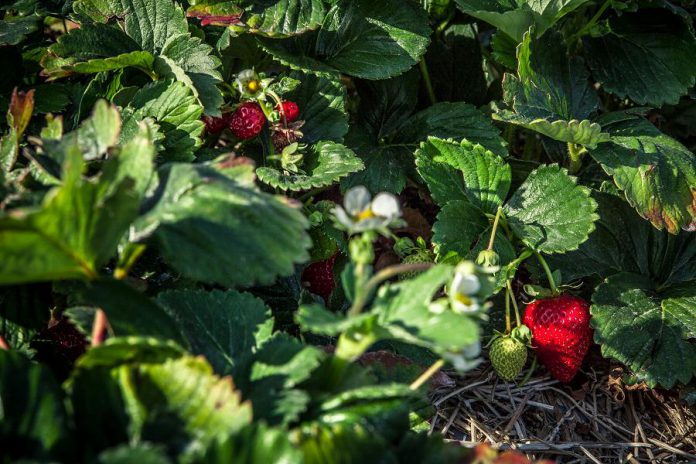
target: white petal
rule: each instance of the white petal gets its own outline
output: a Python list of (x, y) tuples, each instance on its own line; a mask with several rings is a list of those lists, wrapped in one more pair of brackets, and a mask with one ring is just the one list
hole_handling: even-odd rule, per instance
[(238, 79), (243, 82), (248, 81), (254, 79), (256, 74), (254, 70), (255, 69), (245, 69), (238, 74)]
[(372, 210), (375, 215), (392, 219), (400, 216), (401, 213), (399, 203), (397, 199), (394, 195), (384, 192), (377, 195), (372, 202), (371, 206)]
[(354, 224), (350, 217), (346, 213), (343, 208), (336, 206), (332, 211), (337, 220), (344, 226), (350, 230), (354, 225)]
[(347, 191), (344, 198), (344, 203), (345, 209), (350, 215), (355, 216), (367, 209), (370, 205), (371, 195), (366, 187), (362, 186), (356, 186)]
[(477, 341), (472, 344), (468, 346), (464, 349), (462, 353), (465, 357), (470, 358), (474, 358), (480, 355), (481, 351), (481, 346), (480, 341)]
[(455, 298), (452, 298), (451, 301), (452, 306), (452, 310), (456, 313), (460, 314), (464, 314), (476, 312), (480, 309), (480, 304), (479, 306), (478, 300), (472, 298), (470, 302), (465, 303)]
[(477, 276), (472, 274), (465, 274), (457, 273), (454, 278), (452, 283), (452, 287), (451, 291), (454, 294), (472, 295), (476, 293), (480, 290), (481, 286), (480, 282)]

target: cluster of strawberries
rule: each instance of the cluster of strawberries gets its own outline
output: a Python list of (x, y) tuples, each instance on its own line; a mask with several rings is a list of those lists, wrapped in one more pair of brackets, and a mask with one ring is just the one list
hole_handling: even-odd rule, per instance
[[(259, 103), (251, 101), (247, 101), (240, 104), (234, 112), (225, 114), (220, 117), (204, 117), (205, 128), (208, 134), (218, 134), (226, 128), (230, 129), (234, 136), (242, 140), (249, 140), (258, 136), (261, 132), (266, 122), (266, 117)], [(291, 123), (297, 120), (300, 114), (299, 106), (294, 102), (290, 101), (283, 101), (281, 105), (277, 105), (275, 109), (279, 112), (286, 123)]]

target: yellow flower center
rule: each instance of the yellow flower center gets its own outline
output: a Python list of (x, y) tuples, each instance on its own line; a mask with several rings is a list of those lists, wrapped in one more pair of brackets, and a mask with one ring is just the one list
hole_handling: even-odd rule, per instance
[(371, 218), (375, 217), (375, 215), (372, 211), (371, 208), (368, 208), (363, 211), (359, 213), (357, 217), (358, 221), (362, 221)]
[(247, 87), (248, 90), (253, 93), (259, 90), (260, 86), (259, 82), (256, 80), (252, 80), (248, 82)]
[(470, 306), (473, 305), (474, 301), (472, 298), (468, 296), (458, 292), (456, 292), (454, 296), (454, 299), (466, 306)]

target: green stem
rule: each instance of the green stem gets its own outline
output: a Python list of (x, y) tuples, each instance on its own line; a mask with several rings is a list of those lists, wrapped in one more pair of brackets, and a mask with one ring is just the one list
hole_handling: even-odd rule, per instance
[(409, 387), (412, 390), (416, 390), (419, 388), (438, 371), (441, 369), (445, 362), (443, 359), (440, 359), (434, 363), (413, 382)]
[(506, 283), (507, 288), (507, 292), (509, 293), (511, 301), (512, 301), (515, 312), (516, 322), (516, 323), (519, 328), (522, 324), (521, 323), (520, 313), (518, 305), (516, 301), (514, 293), (512, 289), (511, 282), (509, 279)]
[(569, 173), (573, 174), (577, 173), (580, 169), (582, 165), (583, 148), (577, 145), (569, 142), (567, 144), (570, 161), (569, 168)]
[(518, 385), (518, 387), (522, 387), (523, 386), (528, 382), (537, 366), (537, 359), (535, 355), (532, 360), (532, 364), (527, 372), (525, 376), (522, 380)]
[(510, 333), (512, 329), (511, 325), (510, 310), (510, 296), (509, 292), (506, 291), (505, 298), (505, 307), (506, 329), (506, 334)]
[[(360, 314), (372, 291), (382, 282), (403, 273), (422, 271), (426, 270), (433, 266), (433, 263), (414, 263), (412, 264), (402, 264), (388, 267), (382, 270), (370, 278), (365, 285), (356, 296), (355, 300), (349, 311), (349, 316), (355, 316)], [(355, 266), (357, 270), (360, 265)]]
[(425, 84), (429, 99), (432, 105), (436, 104), (437, 100), (434, 91), (430, 77), (426, 61), (425, 62), (425, 57), (422, 57), (419, 63), (419, 67)]
[(543, 268), (549, 283), (550, 288), (553, 294), (556, 295), (560, 293), (556, 285), (550, 269), (546, 261), (539, 252), (534, 251), (534, 253)]
[(494, 243), (497, 229), (503, 209), (500, 205), (497, 210), (496, 215), (494, 219), (491, 235), (488, 244), (487, 250), (492, 250), (493, 248)]
[(596, 13), (585, 26), (580, 29), (572, 38), (571, 42), (573, 42), (581, 37), (587, 33), (596, 23), (601, 17), (606, 10), (611, 4), (613, 0), (606, 0), (604, 3)]
[(283, 126), (287, 127), (287, 121), (281, 99), (275, 92), (271, 90), (267, 90), (266, 93), (272, 97), (276, 104), (280, 109), (280, 113), (283, 121)]

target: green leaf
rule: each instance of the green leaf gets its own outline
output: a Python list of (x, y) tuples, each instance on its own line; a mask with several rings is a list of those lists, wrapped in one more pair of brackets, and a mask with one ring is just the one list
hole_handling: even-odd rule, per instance
[(74, 319), (81, 320), (88, 318), (92, 320), (97, 307), (103, 309), (115, 336), (151, 336), (166, 340), (172, 340), (182, 344), (186, 338), (181, 336), (184, 328), (179, 326), (173, 318), (159, 305), (145, 295), (137, 291), (124, 282), (110, 279), (99, 279), (88, 284), (83, 294), (83, 302), (93, 306), (92, 308), (74, 308), (66, 311), (69, 316), (77, 312), (81, 313)]
[(73, 5), (74, 12), (81, 18), (88, 18), (92, 23), (105, 24), (118, 17), (122, 23), (124, 32), (136, 42), (144, 50), (153, 51), (162, 48), (171, 36), (187, 31), (188, 27), (183, 10), (177, 5), (169, 1), (152, 2), (152, 0), (76, 0)]
[(182, 8), (169, 0), (77, 0), (74, 5), (75, 12), (81, 23), (81, 27), (61, 36), (56, 44), (52, 45), (43, 62), (45, 72), (53, 78), (63, 77), (72, 73), (92, 73), (129, 67), (136, 67), (152, 77), (174, 78), (189, 87), (209, 115), (217, 116), (223, 100), (217, 85), (222, 79), (217, 69), (221, 63), (212, 53), (212, 48), (196, 37), (192, 37)]
[[(361, 158), (364, 164), (365, 168), (342, 180), (340, 190), (345, 191), (354, 186), (363, 185), (371, 192), (388, 192), (397, 193), (402, 191), (406, 185), (407, 179), (408, 165), (413, 162), (410, 158), (410, 150), (406, 150), (402, 147), (366, 148), (362, 150)], [(358, 153), (359, 148), (354, 148)]]
[(289, 77), (300, 80), (302, 84), (283, 97), (289, 100), (296, 102), (300, 109), (299, 119), (306, 121), (301, 129), (303, 136), (302, 141), (309, 143), (318, 143), (321, 139), (341, 143), (348, 130), (348, 119), (345, 108), (346, 90), (338, 79), (324, 77), (317, 75), (292, 72)]
[(304, 462), (301, 452), (295, 448), (288, 435), (283, 429), (269, 427), (261, 423), (256, 422), (240, 431), (217, 440), (206, 451), (204, 462), (215, 463), (233, 462), (242, 464), (265, 463), (300, 464)]
[(180, 82), (163, 80), (148, 84), (139, 90), (133, 97), (128, 107), (133, 110), (130, 118), (124, 121), (124, 136), (132, 125), (147, 118), (152, 118), (157, 122), (164, 137), (159, 151), (162, 161), (191, 161), (195, 158), (194, 153), (202, 143), (201, 139), (204, 129), (204, 124), (201, 120), (203, 109), (197, 101), (190, 88)]
[[(251, 409), (248, 403), (241, 403), (240, 397), (229, 378), (220, 378), (213, 375), (211, 366), (201, 357), (144, 357), (139, 351), (143, 349), (153, 351), (147, 344), (138, 345), (133, 357), (121, 360), (114, 359), (110, 365), (89, 363), (89, 358), (103, 356), (101, 352), (113, 351), (108, 343), (90, 350), (80, 363), (70, 382), (70, 388), (77, 426), (86, 432), (84, 436), (92, 445), (98, 445), (104, 439), (111, 441), (118, 439), (134, 443), (151, 441), (165, 445), (168, 456), (191, 459), (216, 438), (240, 430), (251, 421)], [(110, 434), (105, 437), (101, 435), (105, 423), (109, 424)], [(95, 402), (97, 391), (101, 400)]]
[(486, 218), (479, 209), (466, 200), (455, 200), (447, 202), (439, 213), (433, 227), (433, 234), (432, 241), (439, 257), (443, 257), (451, 252), (455, 252), (462, 258), (468, 255), (471, 248), (475, 242), (487, 228), (489, 224)]
[(627, 97), (639, 104), (661, 106), (666, 103), (675, 104), (696, 82), (696, 55), (692, 52), (696, 47), (696, 42), (691, 25), (666, 10), (651, 9), (632, 14), (626, 14), (610, 19), (608, 33), (598, 37), (587, 37), (583, 40), (587, 59), (594, 76), (606, 90), (623, 98)]
[(171, 462), (162, 448), (152, 444), (143, 443), (135, 445), (123, 445), (102, 451), (97, 459), (97, 464), (127, 464), (137, 462), (140, 464), (168, 464)]
[(518, 77), (506, 73), (503, 84), (505, 101), (514, 111), (500, 110), (493, 116), (498, 119), (533, 130), (560, 141), (589, 146), (593, 146), (609, 138), (606, 134), (602, 134), (600, 126), (587, 120), (598, 108), (599, 101), (589, 82), (589, 75), (581, 58), (577, 57), (568, 58), (566, 47), (559, 33), (549, 33), (536, 41), (528, 31), (517, 50), (518, 64)]
[(443, 102), (431, 106), (424, 110), (415, 114), (399, 127), (392, 140), (396, 143), (410, 143), (414, 145), (414, 151), (420, 141), (424, 141), (429, 137), (437, 137), (443, 139), (453, 138), (457, 141), (465, 139), (475, 144), (479, 144), (488, 150), (502, 157), (507, 157), (507, 149), (498, 129), (492, 123), (490, 119), (472, 105), (462, 102), (449, 103)]
[(248, 293), (242, 293), (230, 290), (224, 292), (217, 290), (206, 292), (198, 290), (176, 290), (160, 293), (157, 299), (158, 303), (175, 322), (182, 332), (193, 353), (205, 356), (218, 374), (233, 374), (237, 365), (246, 362), (264, 340), (270, 336), (274, 323), (270, 315), (270, 311), (263, 301)]
[(9, 461), (24, 459), (48, 460), (55, 459), (64, 444), (65, 433), (68, 429), (68, 420), (59, 383), (45, 366), (33, 363), (23, 355), (15, 351), (0, 350), (0, 425), (0, 442), (4, 443), (3, 450), (3, 458)]
[(605, 193), (593, 192), (593, 197), (598, 205), (599, 220), (595, 223), (596, 229), (579, 249), (562, 256), (548, 256), (549, 263), (553, 269), (560, 269), (565, 280), (569, 281), (594, 274), (604, 278), (623, 271), (643, 275), (650, 278), (658, 287), (665, 288), (696, 279), (696, 234), (684, 231), (675, 237), (664, 231), (658, 231), (645, 221), (619, 196)]
[(564, 16), (580, 7), (590, 0), (543, 0), (530, 2), (519, 0), (455, 0), (458, 7), (462, 12), (489, 23), (519, 42), (531, 26), (535, 26), (537, 34), (541, 35)]
[(442, 205), (455, 200), (466, 200), (486, 213), (495, 213), (505, 200), (511, 183), (511, 170), (509, 165), (500, 157), (487, 150), (480, 145), (464, 140), (459, 144), (430, 137), (416, 153), (416, 163), (419, 173), (425, 181), (435, 201)]
[[(4, 284), (47, 280), (96, 278), (99, 270), (114, 254), (119, 241), (137, 215), (142, 194), (135, 190), (135, 182), (118, 169), (120, 160), (118, 156), (107, 161), (101, 174), (92, 179), (84, 179), (81, 174), (84, 166), (79, 142), (81, 133), (64, 146), (67, 156), (63, 168), (63, 184), (52, 191), (46, 196), (40, 209), (16, 210), (0, 218), (0, 251), (4, 257), (0, 265), (0, 282)], [(102, 118), (98, 116), (106, 111), (106, 104), (99, 105), (90, 124), (83, 126), (84, 133), (94, 145), (94, 150), (101, 151), (106, 147), (99, 143), (104, 140), (96, 134), (108, 134), (108, 139), (114, 134), (103, 125), (118, 123), (117, 111), (114, 118)], [(152, 156), (153, 147), (145, 144), (142, 156)], [(76, 216), (75, 211), (82, 212)]]
[(327, 12), (323, 0), (281, 0), (270, 2), (253, 2), (242, 17), (243, 21), (250, 30), (250, 32), (272, 37), (297, 35), (318, 28), (322, 23)]
[(172, 77), (183, 82), (192, 89), (207, 114), (214, 116), (219, 116), (219, 109), (224, 101), (221, 93), (217, 86), (222, 78), (217, 68), (221, 65), (220, 60), (214, 55), (211, 47), (197, 37), (193, 37), (188, 33), (183, 33), (171, 37), (162, 48), (161, 54), (155, 62), (154, 69), (163, 77)]
[(370, 314), (364, 313), (358, 316), (347, 318), (335, 313), (331, 312), (323, 306), (319, 304), (301, 305), (295, 317), (296, 322), (305, 331), (317, 334), (334, 336), (360, 326), (366, 321), (373, 318)]
[(42, 17), (35, 14), (25, 16), (12, 16), (6, 15), (4, 19), (0, 21), (0, 46), (17, 45), (21, 43), (26, 37), (40, 28)]
[(556, 165), (540, 167), (531, 173), (527, 179), (511, 198), (505, 208), (505, 212), (509, 225), (514, 233), (529, 247), (542, 253), (564, 253), (578, 248), (594, 229), (594, 222), (598, 217), (595, 211), (597, 207), (596, 202), (591, 198), (589, 189), (576, 185), (576, 179), (568, 175), (566, 171)]
[(645, 119), (628, 115), (617, 122), (608, 124), (603, 127), (611, 134), (611, 142), (598, 145), (589, 151), (592, 156), (614, 180), (616, 184), (624, 193), (628, 201), (638, 212), (641, 216), (647, 219), (658, 229), (664, 228), (672, 234), (677, 234), (680, 229), (693, 230), (696, 226), (696, 207), (694, 201), (696, 194), (696, 156), (676, 140), (662, 133)]
[[(442, 138), (465, 139), (481, 145), (499, 155), (506, 156), (505, 144), (491, 121), (473, 106), (462, 102), (452, 103), (438, 103), (410, 117), (405, 117), (404, 113), (415, 108), (415, 98), (405, 93), (392, 90), (382, 96), (377, 93), (377, 89), (410, 84), (407, 75), (388, 81), (380, 82), (378, 86), (373, 86), (375, 91), (367, 93), (366, 105), (360, 107), (361, 120), (358, 127), (352, 127), (346, 142), (365, 161), (366, 169), (350, 177), (341, 184), (343, 189), (356, 185), (364, 185), (373, 192), (384, 191), (399, 193), (404, 187), (407, 179), (413, 170), (413, 155), (420, 143), (430, 136)], [(370, 95), (375, 95), (375, 100), (370, 99)]]
[(347, 175), (364, 169), (363, 162), (351, 150), (340, 144), (327, 141), (320, 141), (308, 149), (309, 153), (305, 154), (301, 167), (305, 174), (292, 174), (273, 167), (261, 167), (255, 170), (260, 180), (274, 187), (284, 190), (299, 191), (331, 185)]
[(595, 330), (595, 341), (602, 345), (602, 355), (619, 360), (631, 368), (638, 378), (653, 388), (659, 384), (665, 388), (672, 388), (677, 381), (687, 384), (696, 373), (696, 344), (689, 340), (696, 339), (696, 293), (692, 285), (687, 296), (656, 295), (652, 289), (649, 281), (644, 277), (623, 273), (611, 277), (598, 287), (592, 298), (592, 324)]
[(425, 347), (438, 353), (457, 353), (479, 340), (479, 329), (474, 319), (466, 315), (456, 313), (450, 310), (439, 313), (432, 312), (428, 307), (433, 298), (452, 277), (454, 268), (444, 265), (439, 265), (414, 278), (395, 285), (382, 286), (372, 306), (372, 313), (377, 315), (379, 324), (386, 329), (390, 338)]
[[(335, 73), (339, 72), (366, 79), (383, 79), (403, 73), (418, 62), (428, 46), (430, 33), (425, 12), (414, 3), (391, 0), (376, 2), (366, 0), (344, 1), (336, 2), (327, 15), (320, 30), (315, 35), (290, 41), (263, 39), (261, 43), (267, 51), (277, 59), (293, 68), (309, 72), (326, 73)], [(305, 51), (298, 55), (297, 50)]]
[(301, 413), (305, 411), (311, 399), (307, 392), (297, 389), (298, 385), (308, 379), (326, 357), (325, 353), (316, 347), (303, 344), (286, 334), (278, 333), (270, 339), (259, 349), (249, 372), (249, 384), (243, 389), (245, 396), (250, 399), (254, 406), (255, 417), (271, 424), (285, 424), (296, 421)]
[[(182, 274), (198, 280), (230, 286), (258, 283), (271, 284), (277, 276), (292, 274), (295, 263), (306, 261), (311, 241), (306, 231), (309, 223), (299, 210), (288, 205), (283, 198), (260, 192), (253, 184), (253, 165), (243, 160), (232, 163), (232, 169), (226, 169), (225, 162), (193, 165), (174, 163), (163, 166), (159, 171), (160, 185), (153, 198), (149, 199), (150, 208), (135, 224), (143, 238), (152, 234), (165, 260)], [(264, 259), (270, 255), (273, 259)]]

